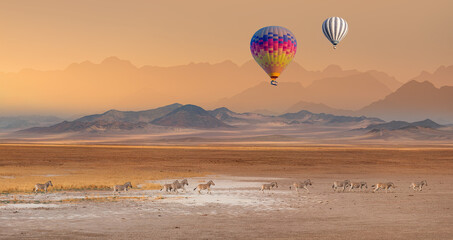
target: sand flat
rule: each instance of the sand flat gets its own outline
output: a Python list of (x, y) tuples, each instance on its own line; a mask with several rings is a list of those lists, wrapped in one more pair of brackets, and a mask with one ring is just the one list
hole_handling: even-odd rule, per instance
[[(112, 191), (70, 191), (41, 194), (17, 193), (0, 196), (2, 203), (0, 210), (0, 239), (20, 238), (77, 239), (95, 238), (108, 239), (151, 239), (302, 239), (448, 239), (452, 237), (453, 207), (453, 148), (416, 148), (412, 149), (384, 148), (297, 148), (284, 148), (277, 151), (273, 148), (218, 148), (214, 146), (203, 148), (149, 148), (64, 146), (0, 146), (0, 165), (10, 167), (15, 165), (44, 166), (63, 163), (73, 170), (93, 163), (102, 164), (128, 159), (127, 168), (139, 167), (162, 171), (205, 171), (210, 175), (189, 178), (189, 185), (186, 192), (167, 193), (156, 190), (142, 190), (135, 188), (112, 200)], [(389, 193), (381, 192), (373, 193), (369, 190), (351, 192), (334, 192), (331, 187), (333, 180), (344, 180), (367, 181), (369, 187), (376, 182), (391, 181), (398, 187)], [(288, 188), (294, 180), (303, 180), (308, 178), (314, 182), (309, 194), (302, 190), (298, 193)], [(212, 179), (216, 184), (212, 188), (212, 194), (199, 194), (192, 190), (198, 184)], [(427, 179), (429, 185), (420, 192), (415, 192), (408, 187), (411, 181)], [(280, 187), (264, 193), (258, 190), (261, 184), (276, 180)], [(150, 180), (151, 183), (168, 183), (174, 179)], [(56, 207), (28, 207), (23, 204), (37, 204)], [(14, 204), (13, 199), (24, 202)]]

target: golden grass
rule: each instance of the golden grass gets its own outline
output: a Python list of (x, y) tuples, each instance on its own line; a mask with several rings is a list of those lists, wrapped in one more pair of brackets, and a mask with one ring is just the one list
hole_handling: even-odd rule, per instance
[(159, 184), (155, 183), (145, 183), (140, 185), (140, 189), (145, 190), (159, 190), (163, 187)]
[(124, 148), (79, 147), (11, 146), (0, 145), (0, 193), (32, 193), (36, 183), (44, 183), (51, 180), (53, 184), (47, 191), (90, 190), (112, 190), (113, 185), (120, 185), (126, 182), (131, 182), (134, 190), (139, 186), (143, 189), (150, 190), (161, 189), (159, 184), (148, 183), (149, 180), (172, 179), (179, 179), (202, 176), (207, 172), (196, 170), (196, 166), (180, 165), (169, 165), (176, 156), (169, 157), (155, 154), (144, 153), (138, 149)]
[(0, 168), (0, 193), (12, 193), (19, 192), (23, 193), (32, 192), (36, 183), (44, 183), (51, 180), (54, 185), (47, 190), (50, 192), (56, 191), (79, 190), (106, 190), (111, 189), (115, 185), (119, 185), (129, 181), (132, 183), (134, 190), (140, 184), (140, 189), (147, 190), (155, 190), (161, 188), (160, 184), (152, 183), (147, 183), (148, 180), (154, 180), (172, 178), (183, 178), (200, 176), (200, 173), (186, 172), (175, 172), (167, 171), (163, 172), (137, 168), (133, 167), (97, 166), (84, 169), (83, 166), (72, 166), (71, 168), (36, 166), (7, 166)]
[(95, 197), (75, 198), (70, 198), (61, 200), (62, 203), (71, 203), (88, 202), (86, 201), (93, 202), (113, 202), (121, 200), (129, 200), (144, 201), (149, 199), (148, 197), (142, 196), (106, 196), (104, 197)]
[(162, 195), (160, 195), (156, 197), (155, 196), (154, 200), (160, 200), (165, 199)]
[[(93, 202), (114, 202), (122, 200), (128, 200), (143, 201), (150, 200), (150, 198), (146, 196), (86, 196), (83, 198), (68, 198), (60, 200), (51, 200), (53, 199), (45, 200), (31, 200), (17, 199), (17, 198), (1, 200), (0, 203), (6, 204), (13, 203), (13, 204), (20, 203), (28, 203), (26, 204), (35, 203), (42, 203), (46, 204), (53, 203), (70, 203)], [(158, 198), (153, 199), (157, 201)]]
[[(370, 173), (400, 174), (403, 172), (424, 174), (434, 172), (438, 174), (451, 174), (453, 167), (453, 148), (446, 148), (441, 150), (425, 149), (408, 150), (407, 148), (396, 148), (392, 149), (372, 148), (368, 149), (323, 147), (292, 148), (284, 147), (279, 148), (265, 147), (219, 147), (211, 146), (191, 147), (96, 146), (55, 146), (33, 145), (0, 145), (0, 193), (10, 193), (15, 192), (32, 193), (35, 183), (44, 183), (51, 179), (55, 186), (50, 191), (111, 189), (112, 186), (130, 181), (135, 189), (137, 185), (143, 184), (143, 189), (157, 189), (161, 186), (149, 184), (147, 180), (152, 180), (197, 177), (215, 173), (247, 175), (251, 173), (269, 176), (279, 174), (299, 174), (304, 173), (311, 174), (315, 171), (319, 173), (349, 173), (353, 172)], [(349, 167), (354, 163), (354, 168)]]

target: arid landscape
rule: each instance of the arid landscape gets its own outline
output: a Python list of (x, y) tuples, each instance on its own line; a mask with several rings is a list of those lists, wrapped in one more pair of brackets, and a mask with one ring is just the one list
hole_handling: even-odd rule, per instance
[(453, 0), (340, 1), (202, 0), (179, 1), (41, 0), (0, 1), (0, 171), (0, 239), (330, 239), (360, 240), (367, 239), (453, 239), (453, 30)]
[(99, 114), (89, 115), (70, 121), (63, 121), (49, 126), (35, 127), (18, 130), (7, 131), (0, 135), (0, 143), (71, 144), (157, 145), (167, 145), (232, 144), (279, 145), (288, 146), (326, 144), (368, 144), (386, 145), (390, 144), (423, 145), (437, 145), (450, 146), (453, 139), (453, 126), (449, 124), (443, 125), (428, 119), (414, 122), (398, 121), (387, 121), (377, 118), (362, 116), (357, 117), (337, 115), (322, 113), (314, 113), (304, 110), (297, 112), (278, 115), (268, 115), (253, 113), (236, 113), (224, 107), (211, 110), (206, 110), (198, 106), (189, 104), (185, 105), (175, 103), (157, 108), (143, 111), (125, 111), (111, 110)]
[[(309, 238), (315, 239), (447, 239), (452, 235), (453, 205), (450, 200), (453, 196), (453, 149), (446, 147), (378, 146), (313, 146), (309, 147), (211, 146), (154, 147), (150, 146), (100, 146), (0, 145), (0, 170), (0, 212), (1, 239), (25, 238), (70, 239), (100, 238), (119, 239), (123, 238), (222, 239), (266, 238), (291, 239)], [(341, 192), (332, 191), (333, 180), (367, 181), (368, 189)], [(188, 178), (187, 192), (171, 193), (159, 190), (161, 185), (183, 178)], [(388, 193), (382, 190), (373, 193), (370, 186), (376, 183), (392, 181), (397, 186)], [(49, 188), (49, 193), (31, 193), (35, 183), (51, 180), (54, 186)], [(215, 181), (210, 194), (199, 194), (192, 188), (209, 180)], [(308, 187), (310, 191), (289, 189), (293, 181), (302, 181), (310, 178), (314, 185)], [(133, 187), (129, 191), (114, 195), (110, 186), (126, 182), (131, 180)], [(410, 182), (425, 180), (429, 183), (419, 192), (409, 188)], [(263, 192), (259, 190), (262, 184), (276, 181), (279, 187)]]

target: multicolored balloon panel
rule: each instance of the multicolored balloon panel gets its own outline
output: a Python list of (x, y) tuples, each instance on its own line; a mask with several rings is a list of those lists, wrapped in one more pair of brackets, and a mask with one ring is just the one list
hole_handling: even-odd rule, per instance
[(256, 61), (273, 80), (277, 79), (285, 68), (293, 59), (296, 53), (297, 47), (297, 42), (294, 34), (284, 27), (276, 26), (270, 26), (259, 29), (253, 36), (251, 40), (250, 47), (252, 55)]

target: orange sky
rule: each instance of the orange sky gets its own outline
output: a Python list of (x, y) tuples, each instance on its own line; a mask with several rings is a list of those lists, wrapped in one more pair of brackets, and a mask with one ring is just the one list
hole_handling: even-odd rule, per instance
[[(422, 70), (434, 71), (439, 65), (453, 65), (453, 13), (453, 0), (428, 1), (424, 0), (365, 1), (361, 0), (347, 1), (330, 0), (316, 1), (269, 1), (263, 0), (251, 1), (237, 0), (221, 1), (114, 1), (110, 0), (44, 1), (5, 0), (0, 2), (0, 71), (6, 72), (29, 68), (47, 70), (64, 68), (71, 63), (87, 60), (99, 62), (108, 56), (117, 56), (139, 65), (167, 66), (185, 64), (192, 62), (219, 62), (228, 59), (240, 64), (250, 60), (249, 40), (257, 29), (267, 25), (279, 25), (287, 27), (296, 35), (298, 42), (296, 61), (311, 70), (321, 69), (330, 64), (339, 64), (345, 68), (381, 70), (393, 75), (403, 82), (416, 75)], [(324, 37), (321, 30), (322, 21), (328, 16), (341, 16), (349, 22), (350, 31), (337, 50), (333, 51), (330, 44)]]

